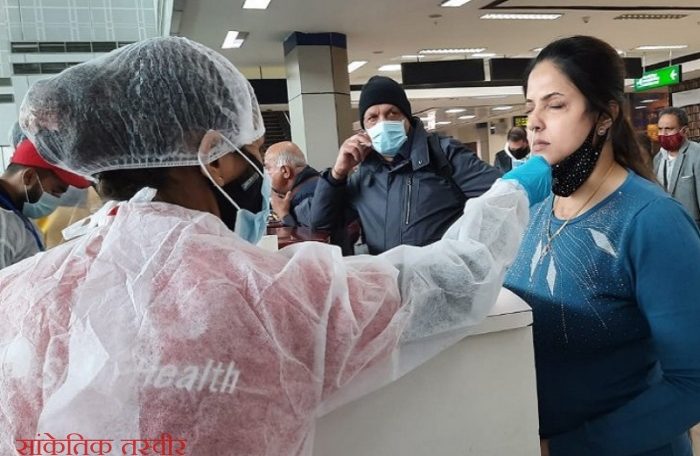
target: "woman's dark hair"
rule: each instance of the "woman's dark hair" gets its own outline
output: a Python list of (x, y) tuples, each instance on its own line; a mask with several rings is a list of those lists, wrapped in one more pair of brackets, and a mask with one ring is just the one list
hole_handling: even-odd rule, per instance
[[(626, 100), (624, 92), (625, 66), (615, 49), (602, 40), (588, 36), (575, 36), (558, 40), (546, 46), (530, 64), (525, 74), (524, 88), (527, 93), (527, 79), (536, 65), (545, 61), (551, 62), (573, 83), (586, 99), (589, 112), (604, 113), (613, 120), (610, 132), (615, 160), (623, 166), (631, 169), (639, 175), (650, 181), (656, 181), (653, 173), (644, 163), (636, 136), (629, 120), (625, 115)], [(612, 100), (620, 106), (618, 116), (614, 119), (609, 104)]]
[(653, 169), (653, 160), (654, 154), (652, 141), (651, 140), (646, 132), (637, 132), (636, 137), (640, 147), (640, 152), (644, 162), (650, 169)]

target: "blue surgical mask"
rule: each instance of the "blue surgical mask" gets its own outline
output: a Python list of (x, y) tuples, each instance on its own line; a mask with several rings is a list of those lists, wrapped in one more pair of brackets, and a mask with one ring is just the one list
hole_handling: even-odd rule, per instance
[(253, 244), (257, 244), (262, 238), (266, 231), (267, 223), (270, 212), (271, 182), (268, 176), (264, 173), (260, 171), (250, 158), (237, 147), (227, 138), (222, 135), (220, 136), (228, 146), (240, 154), (251, 166), (258, 174), (263, 179), (261, 188), (262, 200), (262, 206), (259, 212), (254, 213), (242, 207), (220, 186), (215, 181), (205, 165), (206, 161), (211, 161), (209, 157), (206, 158), (199, 155), (199, 159), (200, 165), (204, 173), (221, 195), (237, 209), (234, 231), (238, 235), (245, 240)]
[(407, 140), (406, 130), (403, 121), (383, 121), (366, 130), (371, 139), (373, 148), (379, 153), (386, 156), (393, 156), (397, 154), (401, 147)]
[(26, 201), (23, 205), (22, 209), (22, 213), (25, 217), (33, 219), (40, 219), (54, 212), (60, 204), (60, 198), (56, 197), (53, 195), (44, 191), (44, 189), (40, 179), (39, 178), (38, 182), (42, 192), (41, 197), (36, 202), (32, 203), (29, 200), (28, 190), (26, 185), (24, 186)]
[(60, 198), (46, 192), (44, 192), (38, 201), (34, 203), (25, 202), (22, 209), (22, 213), (27, 217), (33, 219), (40, 219), (54, 212), (60, 204)]
[[(234, 231), (242, 238), (253, 244), (257, 244), (266, 232), (268, 218), (270, 213), (271, 182), (268, 176), (264, 175), (261, 191), (262, 195), (262, 201), (263, 209), (257, 213), (253, 213), (245, 209), (239, 208), (237, 213), (235, 227)], [(229, 200), (235, 204), (233, 199)]]

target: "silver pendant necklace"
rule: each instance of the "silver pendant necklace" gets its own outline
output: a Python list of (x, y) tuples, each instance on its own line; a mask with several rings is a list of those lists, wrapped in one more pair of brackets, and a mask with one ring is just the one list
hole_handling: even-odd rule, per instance
[(594, 191), (572, 216), (566, 219), (562, 225), (551, 235), (551, 224), (552, 220), (555, 216), (554, 210), (555, 212), (556, 197), (553, 198), (552, 204), (551, 213), (548, 219), (547, 229), (546, 232), (547, 240), (540, 256), (539, 263), (541, 265), (545, 258), (552, 250), (552, 244), (555, 238), (560, 235), (564, 228), (568, 225), (570, 221), (577, 217), (582, 211), (592, 200), (602, 187), (608, 178), (612, 171), (615, 163), (615, 161), (613, 161), (605, 175)]

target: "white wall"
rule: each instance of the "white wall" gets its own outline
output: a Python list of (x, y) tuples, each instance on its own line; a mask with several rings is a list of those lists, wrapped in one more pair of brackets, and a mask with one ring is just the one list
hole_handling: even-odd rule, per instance
[(506, 143), (507, 139), (507, 132), (503, 134), (492, 134), (488, 137), (490, 138), (489, 143), (489, 148), (490, 164), (494, 162), (497, 152), (501, 151)]

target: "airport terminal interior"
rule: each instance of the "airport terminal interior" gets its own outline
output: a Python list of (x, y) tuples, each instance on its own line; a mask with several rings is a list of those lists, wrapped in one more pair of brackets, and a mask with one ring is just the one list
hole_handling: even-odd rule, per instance
[(0, 456), (51, 454), (239, 456), (700, 456), (700, 4), (700, 0), (0, 0), (0, 328)]

